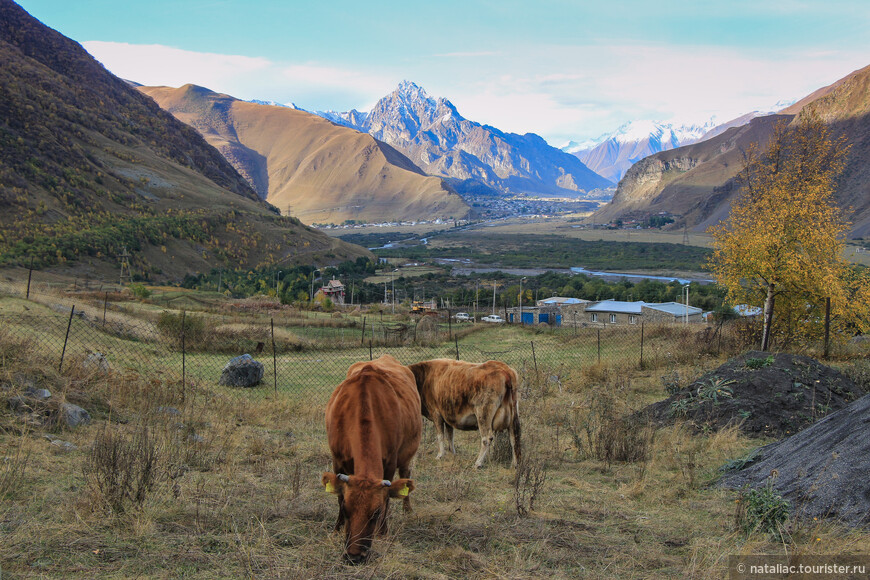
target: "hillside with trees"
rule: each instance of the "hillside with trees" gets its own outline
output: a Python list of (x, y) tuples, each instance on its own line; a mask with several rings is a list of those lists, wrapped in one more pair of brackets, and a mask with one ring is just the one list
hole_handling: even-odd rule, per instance
[(124, 81), (113, 76), (75, 42), (38, 22), (11, 0), (0, 0), (0, 187), (0, 201), (5, 209), (0, 218), (0, 265), (26, 264), (60, 267), (83, 261), (96, 270), (114, 264), (124, 245), (131, 251), (133, 271), (140, 277), (178, 279), (190, 270), (205, 270), (213, 266), (253, 266), (282, 261), (306, 263), (350, 258), (367, 254), (363, 249), (329, 239), (265, 204), (227, 161), (192, 129), (176, 120)]

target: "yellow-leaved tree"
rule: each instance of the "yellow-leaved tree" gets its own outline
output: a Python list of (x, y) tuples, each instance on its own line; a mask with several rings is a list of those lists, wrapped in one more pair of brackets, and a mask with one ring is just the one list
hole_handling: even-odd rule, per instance
[(829, 127), (814, 116), (804, 115), (791, 125), (779, 123), (765, 149), (754, 145), (744, 154), (744, 166), (738, 178), (742, 187), (732, 204), (729, 218), (708, 230), (713, 237), (714, 252), (709, 263), (718, 282), (727, 289), (729, 302), (763, 307), (762, 350), (768, 350), (774, 330), (786, 340), (794, 337), (813, 338), (822, 333), (827, 299), (839, 324), (848, 324), (854, 312), (849, 302), (855, 298), (857, 277), (842, 255), (849, 224), (832, 198), (838, 175), (843, 171), (848, 150), (843, 138), (834, 138)]

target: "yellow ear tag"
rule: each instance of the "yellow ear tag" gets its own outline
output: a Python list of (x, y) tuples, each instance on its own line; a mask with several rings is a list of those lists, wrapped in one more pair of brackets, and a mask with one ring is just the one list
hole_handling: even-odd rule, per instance
[(327, 482), (325, 487), (325, 491), (328, 493), (335, 493), (335, 487), (332, 482)]
[(407, 497), (408, 496), (410, 491), (408, 487), (406, 486), (404, 486), (400, 491), (399, 489), (398, 495)]

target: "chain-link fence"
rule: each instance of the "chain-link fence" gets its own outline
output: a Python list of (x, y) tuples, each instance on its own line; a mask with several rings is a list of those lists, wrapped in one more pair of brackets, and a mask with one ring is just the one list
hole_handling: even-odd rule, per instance
[[(0, 322), (3, 333), (24, 341), (61, 375), (76, 370), (92, 372), (131, 372), (169, 383), (183, 393), (192, 386), (211, 389), (237, 397), (283, 396), (325, 402), (352, 363), (390, 354), (405, 364), (436, 358), (452, 358), (477, 362), (497, 358), (516, 368), (524, 384), (559, 389), (569, 380), (597, 368), (628, 369), (663, 366), (692, 360), (703, 353), (715, 354), (732, 343), (723, 328), (701, 324), (638, 324), (597, 327), (470, 323), (454, 323), (446, 310), (421, 316), (397, 315), (372, 308), (328, 313), (299, 310), (268, 299), (236, 301), (181, 292), (176, 289), (157, 290), (146, 300), (136, 299), (128, 290), (97, 284), (52, 286), (31, 281), (0, 283)], [(222, 377), (230, 360), (246, 353), (263, 367), (261, 379), (251, 388), (228, 387)]]

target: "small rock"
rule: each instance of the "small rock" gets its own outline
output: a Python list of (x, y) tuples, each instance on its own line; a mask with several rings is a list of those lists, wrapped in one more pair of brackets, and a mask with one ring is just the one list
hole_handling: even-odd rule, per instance
[(25, 391), (25, 395), (32, 398), (39, 400), (45, 400), (51, 398), (52, 394), (48, 389), (41, 388), (37, 388), (34, 386), (29, 386)]
[(75, 428), (83, 424), (89, 424), (91, 420), (90, 414), (84, 409), (76, 405), (69, 403), (62, 403), (60, 410), (60, 416), (68, 428)]
[(110, 365), (106, 356), (102, 353), (98, 352), (94, 352), (87, 356), (82, 363), (83, 369), (90, 372), (108, 373), (110, 369)]
[(29, 400), (24, 396), (18, 395), (7, 398), (7, 402), (10, 408), (14, 412), (23, 413), (32, 410), (29, 405)]
[(76, 450), (77, 446), (69, 442), (57, 439), (51, 441), (51, 445), (61, 448), (63, 450), (69, 451)]

